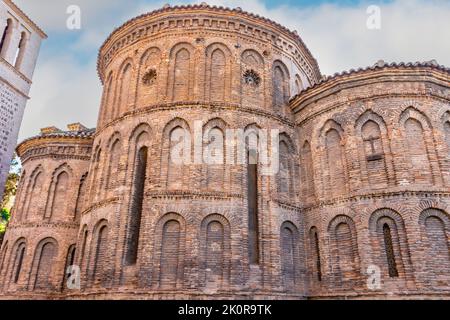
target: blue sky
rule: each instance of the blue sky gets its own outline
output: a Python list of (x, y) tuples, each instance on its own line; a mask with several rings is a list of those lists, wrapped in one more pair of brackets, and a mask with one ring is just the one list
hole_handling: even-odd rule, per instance
[[(424, 61), (435, 59), (441, 64), (450, 65), (450, 0), (386, 0), (382, 1), (334, 0), (210, 0), (208, 4), (242, 8), (267, 17), (297, 31), (318, 61), (323, 74), (327, 75), (345, 70), (372, 65), (381, 58), (387, 61)], [(33, 80), (33, 85), (20, 134), (20, 140), (38, 133), (40, 128), (52, 125), (63, 128), (69, 123), (80, 121), (90, 127), (95, 127), (102, 89), (96, 73), (96, 62), (98, 49), (111, 31), (132, 17), (162, 7), (165, 3), (174, 4), (198, 3), (202, 1), (166, 0), (15, 0), (18, 5), (39, 25), (45, 30), (49, 37), (43, 44)], [(67, 7), (74, 4), (81, 8), (82, 28), (75, 31), (66, 29)], [(381, 30), (369, 30), (366, 25), (368, 15), (366, 11), (370, 4), (377, 4), (381, 10)]]

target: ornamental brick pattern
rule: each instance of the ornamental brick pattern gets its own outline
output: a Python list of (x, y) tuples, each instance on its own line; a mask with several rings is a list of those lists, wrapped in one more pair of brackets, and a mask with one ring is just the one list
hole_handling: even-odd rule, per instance
[[(200, 6), (166, 7), (133, 19), (114, 31), (99, 51), (98, 71), (105, 88), (96, 131), (88, 129), (76, 123), (64, 131), (50, 127), (17, 147), (24, 169), (12, 221), (1, 249), (0, 283), (3, 298), (91, 299), (125, 298), (160, 299), (188, 298), (195, 299), (290, 299), (422, 297), (445, 298), (450, 296), (449, 219), (450, 197), (450, 71), (434, 62), (388, 65), (381, 61), (373, 67), (322, 78), (318, 65), (297, 34), (269, 20), (235, 9)], [(244, 137), (254, 137), (257, 129), (278, 130), (277, 140), (262, 148), (262, 136), (257, 136), (260, 149), (241, 152), (242, 162), (205, 164), (195, 157), (210, 154), (211, 145), (222, 142), (213, 152), (215, 159), (239, 159), (238, 136), (229, 137), (229, 129), (242, 129)], [(272, 153), (278, 147), (280, 168), (276, 175), (265, 175), (263, 163), (254, 164), (265, 152)], [(65, 269), (72, 264), (81, 267), (80, 289), (67, 289)], [(183, 163), (176, 162), (181, 140)], [(379, 281), (370, 281), (374, 269)]]

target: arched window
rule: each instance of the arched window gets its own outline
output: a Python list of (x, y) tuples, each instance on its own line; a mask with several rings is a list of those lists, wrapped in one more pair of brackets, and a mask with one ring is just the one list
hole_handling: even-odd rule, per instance
[(394, 278), (399, 276), (395, 255), (393, 240), (390, 226), (386, 223), (384, 224), (383, 225), (383, 230), (384, 246), (388, 268), (389, 273), (389, 277)]
[(148, 151), (147, 147), (142, 147), (138, 152), (136, 157), (131, 201), (129, 225), (128, 229), (127, 244), (125, 259), (125, 265), (132, 265), (136, 264), (138, 256), (138, 250), (142, 213), (142, 209), (144, 198), (145, 183), (147, 174), (146, 174)]
[(36, 276), (34, 286), (34, 290), (52, 290), (52, 282), (51, 278), (53, 274), (52, 270), (54, 264), (54, 260), (57, 255), (57, 248), (53, 242), (47, 242), (41, 246), (37, 248), (35, 259), (38, 259), (34, 261), (37, 265), (36, 270)]
[(168, 187), (171, 189), (179, 190), (184, 188), (184, 184), (183, 181), (190, 162), (191, 152), (191, 148), (190, 135), (187, 129), (182, 128), (181, 126), (177, 126), (170, 132), (169, 139), (170, 143), (169, 148), (169, 153), (168, 176), (167, 175)]
[(284, 141), (280, 141), (279, 146), (279, 162), (278, 185), (278, 193), (282, 196), (290, 196), (292, 187), (291, 184), (291, 179), (293, 172), (291, 165), (288, 145)]
[(148, 106), (153, 104), (159, 101), (159, 97), (163, 94), (160, 70), (160, 66), (162, 62), (161, 53), (161, 49), (153, 47), (145, 51), (141, 58), (140, 63), (140, 68), (138, 82), (138, 95), (137, 93), (138, 104), (137, 102), (138, 107)]
[(315, 194), (314, 178), (313, 163), (311, 147), (308, 141), (306, 141), (303, 146), (302, 151), (302, 172), (303, 170), (302, 178), (303, 186), (304, 186), (303, 190), (303, 194), (309, 197), (313, 197)]
[(69, 267), (74, 266), (75, 262), (76, 248), (74, 244), (70, 246), (67, 253), (65, 266), (64, 271), (63, 279), (62, 284), (62, 290), (65, 290), (67, 285), (67, 280), (70, 278), (71, 274), (67, 272)]
[(247, 194), (248, 216), (248, 242), (249, 263), (255, 265), (259, 264), (260, 260), (259, 247), (259, 232), (258, 201), (259, 197), (258, 190), (258, 177), (259, 175), (258, 170), (259, 154), (258, 150), (259, 144), (259, 137), (257, 131), (251, 129), (246, 133), (247, 161)]
[(434, 287), (448, 286), (450, 279), (450, 258), (447, 228), (450, 222), (448, 215), (444, 212), (434, 209), (428, 209), (421, 213), (421, 223), (424, 227), (427, 241), (426, 253), (426, 264), (429, 270), (429, 276), (431, 280), (431, 285)]
[(112, 190), (117, 187), (118, 183), (119, 164), (120, 158), (120, 142), (121, 141), (117, 140), (112, 144), (110, 151), (110, 160), (108, 164), (108, 167), (106, 179), (106, 187), (108, 190)]
[(161, 250), (160, 271), (160, 286), (165, 289), (170, 288), (175, 288), (177, 285), (179, 270), (180, 259), (181, 231), (181, 227), (179, 222), (175, 220), (170, 220), (164, 224), (162, 234)]
[(13, 64), (16, 68), (19, 68), (22, 62), (24, 55), (26, 44), (27, 39), (27, 35), (26, 32), (22, 32), (16, 52)]
[(242, 53), (241, 60), (241, 99), (243, 105), (252, 107), (257, 106), (263, 106), (264, 100), (264, 90), (266, 86), (264, 76), (264, 59), (256, 50), (247, 50)]
[(332, 129), (327, 132), (326, 137), (326, 146), (327, 158), (329, 174), (329, 189), (331, 189), (333, 196), (338, 196), (342, 195), (345, 191), (346, 181), (345, 176), (344, 161), (343, 163), (344, 156), (344, 152), (343, 147), (341, 143), (341, 137), (338, 131), (334, 129)]
[(408, 245), (408, 241), (404, 222), (402, 217), (398, 212), (385, 208), (376, 211), (372, 214), (369, 220), (369, 227), (372, 237), (374, 256), (373, 263), (380, 267), (382, 272), (381, 274), (385, 281), (393, 281), (397, 282), (397, 278), (401, 278), (408, 277), (412, 269), (410, 251)]
[(3, 58), (6, 52), (8, 43), (9, 43), (13, 28), (13, 23), (12, 19), (7, 19), (7, 23), (3, 32), (0, 42), (0, 54)]
[(296, 282), (296, 268), (298, 265), (297, 252), (297, 229), (290, 223), (284, 223), (281, 227), (280, 231), (281, 249), (281, 264), (282, 270), (283, 284), (286, 289), (291, 289), (295, 286)]
[(448, 157), (450, 160), (450, 121), (444, 124), (444, 128), (445, 138), (447, 145), (448, 149)]
[(104, 274), (107, 264), (106, 257), (107, 253), (108, 239), (108, 228), (106, 225), (102, 225), (98, 231), (97, 236), (97, 240), (95, 253), (94, 266), (93, 271), (94, 281), (100, 283), (104, 278)]
[(83, 264), (85, 260), (86, 250), (87, 246), (88, 234), (87, 226), (85, 225), (83, 228), (82, 236), (82, 240), (81, 249), (79, 252), (78, 261), (80, 268), (81, 269), (83, 270)]
[(67, 199), (69, 187), (69, 176), (67, 172), (62, 172), (57, 176), (55, 185), (51, 210), (51, 215), (50, 215), (53, 220), (65, 220), (66, 218)]
[(130, 91), (131, 87), (132, 71), (132, 64), (127, 64), (123, 69), (122, 73), (119, 80), (119, 91), (118, 104), (116, 110), (115, 118), (119, 117), (123, 113), (127, 111), (130, 103), (131, 103), (131, 99)]
[(322, 281), (321, 260), (321, 256), (319, 238), (317, 229), (313, 227), (310, 232), (310, 240), (312, 256), (313, 268), (313, 274), (317, 281)]
[[(3, 276), (3, 272), (5, 268), (5, 264), (6, 258), (9, 253), (8, 248), (9, 250), (9, 245), (7, 240), (2, 247), (2, 250), (0, 255), (1, 259), (0, 266), (0, 279), (4, 279)], [(0, 289), (2, 285), (2, 283), (1, 282), (0, 285)]]
[(99, 179), (100, 173), (102, 155), (102, 151), (99, 147), (96, 152), (94, 154), (92, 168), (92, 178), (91, 182), (90, 193), (91, 201), (95, 201), (99, 194), (100, 194), (101, 188), (101, 180)]
[(177, 52), (175, 56), (174, 73), (173, 77), (174, 81), (174, 94), (173, 92), (174, 101), (180, 101), (189, 99), (190, 92), (189, 88), (190, 74), (190, 53), (187, 49), (183, 48)]
[(102, 108), (102, 112), (100, 121), (102, 125), (107, 122), (111, 120), (111, 114), (113, 111), (113, 103), (114, 105), (113, 96), (113, 83), (114, 85), (113, 79), (113, 75), (114, 74), (110, 73), (106, 82), (106, 84), (104, 88), (104, 98)]
[(40, 204), (40, 200), (42, 196), (43, 185), (44, 179), (44, 175), (40, 172), (33, 176), (30, 181), (31, 185), (31, 189), (28, 200), (26, 203), (25, 210), (26, 220), (31, 217), (31, 219), (36, 219), (39, 212), (42, 207)]
[(75, 218), (76, 220), (84, 209), (84, 207), (86, 199), (87, 183), (87, 179), (88, 173), (86, 173), (81, 177), (79, 185), (77, 198), (75, 212)]
[(369, 120), (362, 126), (361, 131), (363, 141), (364, 145), (364, 152), (366, 161), (366, 165), (368, 174), (369, 183), (372, 187), (381, 186), (385, 187), (387, 183), (387, 171), (384, 152), (381, 131), (379, 126), (376, 122)]
[(338, 269), (339, 275), (340, 280), (345, 283), (346, 282), (357, 280), (358, 275), (358, 271), (356, 265), (356, 260), (357, 248), (355, 236), (352, 231), (352, 228), (348, 222), (339, 222), (334, 228), (334, 234), (333, 234), (335, 242), (335, 256)]
[(273, 103), (275, 108), (278, 108), (284, 106), (286, 102), (288, 95), (288, 93), (286, 89), (286, 76), (284, 72), (280, 66), (276, 66), (274, 69), (273, 74), (273, 86), (274, 90), (273, 97)]
[(224, 259), (225, 261), (224, 252), (224, 226), (220, 222), (216, 221), (212, 221), (207, 225), (206, 236), (206, 255), (205, 253), (206, 261), (206, 286), (220, 286), (222, 282), (224, 273)]
[(20, 243), (22, 244), (19, 244), (16, 250), (15, 261), (14, 259), (13, 270), (13, 275), (12, 273), (13, 279), (13, 283), (17, 284), (20, 278), (21, 273), (23, 265), (23, 263), (25, 252), (26, 246), (25, 248), (25, 243)]
[(212, 101), (224, 101), (225, 97), (225, 91), (227, 78), (226, 77), (226, 58), (224, 52), (220, 49), (216, 49), (211, 56), (211, 64), (210, 87), (210, 93)]
[(205, 139), (205, 144), (204, 148), (203, 159), (206, 164), (207, 175), (206, 180), (207, 189), (215, 191), (223, 191), (225, 175), (225, 140), (223, 131), (219, 127), (214, 127), (206, 133)]
[(414, 177), (414, 182), (418, 184), (433, 184), (433, 178), (430, 164), (428, 156), (428, 152), (425, 139), (423, 127), (421, 123), (417, 119), (409, 118), (405, 123), (405, 132), (407, 145), (407, 149), (411, 165), (411, 170)]

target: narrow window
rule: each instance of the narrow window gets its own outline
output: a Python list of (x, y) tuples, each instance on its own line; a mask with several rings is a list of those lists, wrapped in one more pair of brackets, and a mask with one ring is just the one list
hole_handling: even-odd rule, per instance
[(16, 54), (15, 56), (13, 65), (17, 68), (20, 67), (24, 54), (24, 50), (26, 42), (26, 33), (24, 32), (22, 32), (18, 47), (17, 46)]
[(86, 229), (83, 234), (83, 240), (80, 253), (79, 260), (79, 265), (81, 269), (83, 266), (84, 258), (86, 250), (87, 240), (88, 236), (88, 232)]
[(160, 286), (165, 289), (172, 288), (176, 288), (179, 277), (179, 265), (181, 256), (180, 255), (180, 250), (181, 226), (179, 222), (175, 220), (170, 220), (164, 224), (162, 235), (160, 269)]
[(14, 283), (18, 283), (22, 267), (25, 250), (25, 246), (20, 246), (18, 250), (19, 254), (17, 265), (15, 272), (14, 279)]
[(317, 279), (318, 281), (322, 281), (321, 264), (320, 254), (320, 250), (318, 234), (317, 232), (314, 232), (314, 236), (313, 234), (314, 240), (314, 244), (316, 257), (316, 261)]
[(384, 224), (383, 226), (383, 230), (384, 242), (387, 259), (389, 273), (389, 277), (394, 278), (399, 276), (397, 267), (395, 259), (392, 236), (391, 234), (391, 230), (388, 224)]
[(87, 185), (86, 181), (88, 173), (85, 173), (81, 178), (78, 190), (78, 194), (76, 203), (75, 214), (75, 219), (79, 217), (84, 207), (85, 202), (86, 190)]
[(224, 274), (225, 264), (226, 259), (224, 255), (224, 227), (219, 221), (213, 221), (208, 224), (206, 232), (206, 285), (212, 287), (220, 287), (222, 283)]
[(76, 249), (75, 245), (71, 245), (68, 250), (68, 253), (66, 259), (66, 263), (64, 271), (62, 286), (62, 290), (64, 290), (66, 288), (67, 278), (68, 280), (71, 276), (71, 273), (67, 273), (69, 267), (73, 266), (75, 262), (75, 259)]
[(137, 156), (134, 177), (134, 183), (130, 216), (129, 224), (128, 241), (127, 250), (125, 260), (126, 265), (133, 265), (137, 262), (138, 246), (143, 203), (146, 174), (148, 151), (147, 147), (142, 147), (139, 151)]
[(94, 266), (93, 270), (94, 280), (99, 281), (103, 280), (106, 264), (107, 266), (107, 261), (105, 261), (107, 253), (108, 229), (106, 225), (102, 226), (98, 233), (97, 240), (97, 246), (95, 254)]
[(174, 71), (174, 83), (173, 96), (175, 101), (179, 101), (188, 99), (190, 91), (189, 89), (190, 69), (190, 55), (189, 51), (185, 49), (180, 49), (182, 50), (178, 51), (175, 57)]
[(249, 249), (249, 260), (250, 264), (259, 264), (259, 252), (258, 211), (258, 167), (257, 163), (258, 159), (258, 154), (256, 149), (249, 149), (247, 154), (248, 158), (247, 173), (247, 185), (248, 207)]
[(37, 268), (34, 289), (37, 290), (53, 290), (52, 283), (52, 278), (53, 274), (52, 270), (54, 266), (54, 262), (57, 255), (57, 249), (55, 245), (51, 242), (47, 242), (42, 246), (39, 257), (37, 261)]
[(9, 19), (7, 20), (7, 24), (4, 30), (0, 43), (0, 52), (3, 57), (3, 52), (6, 47), (7, 38), (12, 29), (12, 21), (13, 20)]

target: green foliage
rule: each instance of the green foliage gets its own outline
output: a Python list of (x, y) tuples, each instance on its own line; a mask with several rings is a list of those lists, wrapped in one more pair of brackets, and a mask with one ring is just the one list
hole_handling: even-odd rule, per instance
[(17, 188), (20, 177), (17, 173), (10, 173), (8, 176), (5, 186), (3, 197), (1, 204), (1, 208), (5, 208), (8, 204), (11, 198), (15, 196), (17, 191)]
[(1, 209), (0, 216), (0, 234), (1, 234), (5, 233), (6, 229), (6, 227), (10, 219), (11, 215), (9, 210), (5, 209)]

